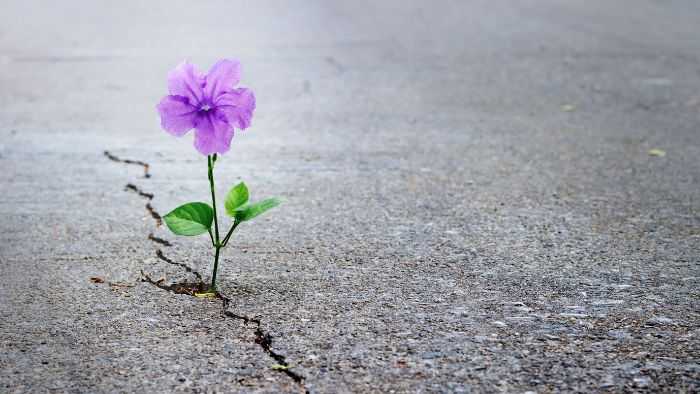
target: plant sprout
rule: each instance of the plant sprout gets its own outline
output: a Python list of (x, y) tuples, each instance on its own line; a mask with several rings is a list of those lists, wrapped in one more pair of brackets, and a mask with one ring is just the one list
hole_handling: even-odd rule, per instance
[(178, 207), (164, 216), (165, 223), (175, 235), (194, 236), (208, 233), (214, 250), (214, 262), (209, 292), (215, 294), (218, 265), (221, 251), (228, 243), (233, 233), (241, 223), (252, 219), (280, 204), (280, 199), (272, 198), (253, 203), (249, 202), (249, 190), (243, 181), (232, 187), (228, 193), (224, 204), (226, 213), (234, 220), (223, 238), (219, 227), (214, 178), (214, 169), (218, 155), (228, 152), (235, 128), (242, 130), (250, 126), (255, 104), (253, 92), (246, 88), (233, 88), (238, 84), (240, 77), (240, 65), (238, 61), (225, 59), (216, 63), (207, 74), (200, 74), (191, 63), (184, 62), (168, 74), (169, 95), (165, 96), (157, 106), (163, 129), (175, 136), (183, 136), (190, 130), (195, 129), (194, 147), (202, 154), (207, 156), (208, 177), (211, 194), (211, 205), (203, 202), (190, 202)]

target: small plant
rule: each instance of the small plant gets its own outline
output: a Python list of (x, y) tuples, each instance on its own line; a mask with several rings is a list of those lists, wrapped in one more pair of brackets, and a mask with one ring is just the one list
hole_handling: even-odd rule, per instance
[(169, 133), (179, 137), (185, 135), (189, 130), (195, 129), (194, 146), (200, 153), (207, 156), (208, 178), (210, 186), (212, 205), (202, 202), (191, 202), (180, 206), (164, 216), (165, 223), (175, 235), (192, 236), (208, 233), (214, 249), (214, 261), (212, 277), (209, 292), (215, 295), (218, 265), (221, 251), (228, 243), (233, 233), (240, 224), (256, 217), (281, 203), (276, 197), (253, 203), (248, 202), (249, 192), (247, 186), (242, 182), (232, 187), (226, 197), (224, 210), (234, 220), (225, 235), (221, 237), (218, 220), (214, 181), (214, 169), (218, 156), (228, 151), (234, 134), (234, 127), (243, 130), (250, 126), (255, 106), (255, 98), (252, 91), (246, 88), (235, 88), (240, 78), (240, 66), (239, 61), (224, 59), (219, 61), (205, 74), (199, 73), (192, 64), (184, 62), (168, 74), (169, 95), (165, 96), (157, 106), (163, 129)]

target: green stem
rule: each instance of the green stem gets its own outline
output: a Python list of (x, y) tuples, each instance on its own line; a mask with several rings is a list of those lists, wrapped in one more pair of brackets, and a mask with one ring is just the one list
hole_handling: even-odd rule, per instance
[(224, 239), (222, 243), (222, 247), (225, 247), (227, 244), (232, 234), (240, 222), (236, 221), (231, 227)]
[(214, 240), (215, 254), (212, 281), (210, 287), (210, 291), (215, 292), (216, 290), (216, 277), (217, 273), (219, 256), (221, 247), (218, 224), (214, 182), (213, 171), (213, 164), (216, 160), (216, 154), (207, 157), (208, 161), (208, 175), (212, 199), (212, 203), (214, 220)]
[(209, 291), (212, 292), (216, 292), (216, 278), (218, 266), (219, 256), (221, 247), (217, 246), (215, 249), (215, 255), (213, 272), (212, 276), (212, 280)]
[(210, 239), (212, 243), (212, 247), (213, 245), (215, 248), (216, 244), (214, 240), (214, 237), (212, 233), (211, 228), (208, 231), (209, 236), (210, 234)]

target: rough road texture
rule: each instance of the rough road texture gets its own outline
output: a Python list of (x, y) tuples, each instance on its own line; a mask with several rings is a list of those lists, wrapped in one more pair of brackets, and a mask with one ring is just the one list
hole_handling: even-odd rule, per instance
[[(599, 1), (341, 2), (311, 1), (235, 4), (231, 2), (105, 2), (3, 2), (0, 23), (0, 392), (182, 392), (645, 391), (700, 391), (700, 4), (695, 1)], [(259, 100), (253, 128), (235, 137), (233, 148), (216, 167), (219, 195), (243, 178), (256, 198), (280, 194), (287, 202), (275, 212), (243, 226), (225, 251), (220, 275), (222, 299), (193, 298), (183, 284), (210, 280), (211, 251), (205, 238), (174, 238), (158, 222), (158, 216), (184, 201), (208, 200), (205, 160), (191, 148), (191, 136), (177, 140), (160, 131), (154, 107), (165, 91), (165, 73), (185, 57), (205, 67), (224, 55), (239, 57), (244, 65), (243, 84), (254, 89)]]

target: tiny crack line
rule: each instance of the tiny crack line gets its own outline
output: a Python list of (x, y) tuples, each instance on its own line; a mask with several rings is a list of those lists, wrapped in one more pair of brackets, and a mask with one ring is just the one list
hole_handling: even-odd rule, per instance
[(109, 160), (116, 162), (127, 164), (138, 165), (143, 167), (144, 171), (144, 178), (150, 178), (151, 176), (149, 172), (150, 166), (148, 163), (142, 161), (136, 160), (126, 159), (122, 159), (106, 150), (105, 149), (104, 154)]
[(156, 226), (159, 227), (162, 225), (162, 218), (159, 213), (155, 210), (150, 203), (146, 203), (146, 208), (152, 217), (156, 222)]
[(155, 196), (151, 193), (147, 193), (143, 191), (137, 186), (131, 183), (129, 183), (125, 186), (125, 190), (129, 190), (134, 192), (138, 194), (140, 196), (147, 198), (148, 200), (152, 200)]
[(129, 183), (125, 186), (125, 190), (134, 192), (140, 196), (146, 198), (149, 202), (146, 203), (145, 207), (151, 216), (156, 222), (156, 226), (159, 227), (162, 225), (162, 218), (160, 214), (153, 207), (150, 202), (154, 198), (154, 194), (145, 192), (137, 186), (131, 183)]
[(243, 315), (236, 314), (228, 310), (231, 299), (218, 292), (215, 294), (222, 302), (222, 310), (224, 316), (240, 320), (242, 320), (246, 325), (253, 322), (256, 326), (255, 333), (255, 343), (259, 345), (265, 353), (274, 360), (279, 365), (284, 367), (278, 370), (285, 374), (298, 384), (299, 384), (303, 391), (308, 394), (309, 390), (304, 386), (305, 377), (291, 370), (285, 356), (275, 352), (272, 347), (272, 336), (262, 330), (260, 319), (253, 318)]
[(168, 247), (172, 246), (172, 243), (162, 238), (156, 236), (152, 233), (149, 233), (148, 239), (154, 242)]
[(259, 319), (253, 318), (248, 317), (243, 315), (238, 315), (228, 310), (229, 305), (231, 301), (230, 299), (219, 292), (217, 292), (216, 295), (222, 302), (223, 313), (227, 316), (238, 319), (243, 320), (245, 324), (251, 323), (251, 322), (255, 324), (259, 327), (261, 323)]
[(201, 281), (195, 283), (181, 282), (176, 283), (168, 285), (164, 284), (165, 280), (164, 278), (156, 280), (153, 279), (141, 269), (142, 280), (140, 281), (149, 283), (160, 289), (177, 294), (183, 294), (192, 296), (196, 293), (205, 291), (206, 287), (205, 283)]
[(134, 284), (129, 283), (113, 282), (107, 282), (108, 285), (112, 287), (128, 288), (133, 287), (136, 285)]
[(175, 265), (184, 268), (186, 271), (195, 275), (199, 281), (203, 283), (202, 275), (197, 271), (191, 268), (191, 267), (184, 263), (179, 263), (174, 261), (170, 259), (164, 255), (161, 249), (157, 249), (156, 252), (156, 256), (161, 260), (172, 265)]
[(286, 360), (285, 356), (275, 352), (272, 348), (272, 338), (270, 334), (263, 331), (259, 325), (255, 331), (256, 338), (255, 342), (272, 358), (280, 365), (284, 367), (280, 370), (301, 386), (305, 393), (309, 393), (304, 384), (305, 378), (301, 375), (291, 370)]
[[(297, 383), (304, 393), (308, 394), (309, 390), (305, 386), (305, 377), (291, 370), (285, 356), (275, 352), (272, 347), (273, 337), (269, 334), (262, 330), (261, 323), (259, 319), (237, 314), (228, 310), (231, 299), (216, 291), (216, 297), (222, 301), (222, 313), (224, 317), (242, 320), (246, 326), (250, 323), (255, 324), (255, 343), (282, 368), (276, 370), (283, 373)], [(198, 281), (193, 283), (189, 282), (178, 282), (166, 286), (164, 278), (154, 280), (141, 269), (141, 282), (148, 283), (160, 289), (176, 294), (182, 294), (193, 296), (197, 293), (206, 292), (207, 287), (200, 273), (183, 263), (176, 262), (165, 256), (161, 249), (156, 249), (156, 256), (167, 263), (178, 266), (195, 275)], [(157, 227), (162, 226), (162, 218), (149, 202), (154, 199), (154, 194), (145, 192), (137, 186), (128, 182), (124, 190), (134, 192), (149, 201), (144, 205), (156, 222)], [(144, 167), (144, 178), (150, 178), (149, 165), (142, 161), (126, 159), (122, 159), (105, 150), (104, 154), (109, 160), (122, 163), (140, 165)], [(155, 236), (152, 232), (148, 234), (148, 239), (156, 243), (166, 246), (173, 246), (169, 241)]]
[[(304, 376), (291, 370), (285, 356), (274, 351), (272, 345), (273, 338), (270, 334), (262, 330), (260, 320), (243, 315), (236, 314), (227, 309), (230, 303), (230, 299), (218, 291), (215, 296), (222, 301), (222, 313), (224, 317), (230, 318), (243, 321), (244, 325), (253, 324), (256, 326), (254, 332), (255, 338), (254, 342), (271, 358), (282, 368), (276, 370), (286, 375), (299, 385), (303, 392), (308, 394), (309, 392), (304, 383), (306, 381)], [(198, 292), (204, 292), (206, 285), (201, 280), (196, 283), (180, 282), (168, 285), (164, 284), (165, 279), (154, 280), (141, 269), (142, 281), (150, 284), (160, 289), (176, 294), (183, 294), (193, 296)], [(173, 264), (180, 265), (178, 262)]]

